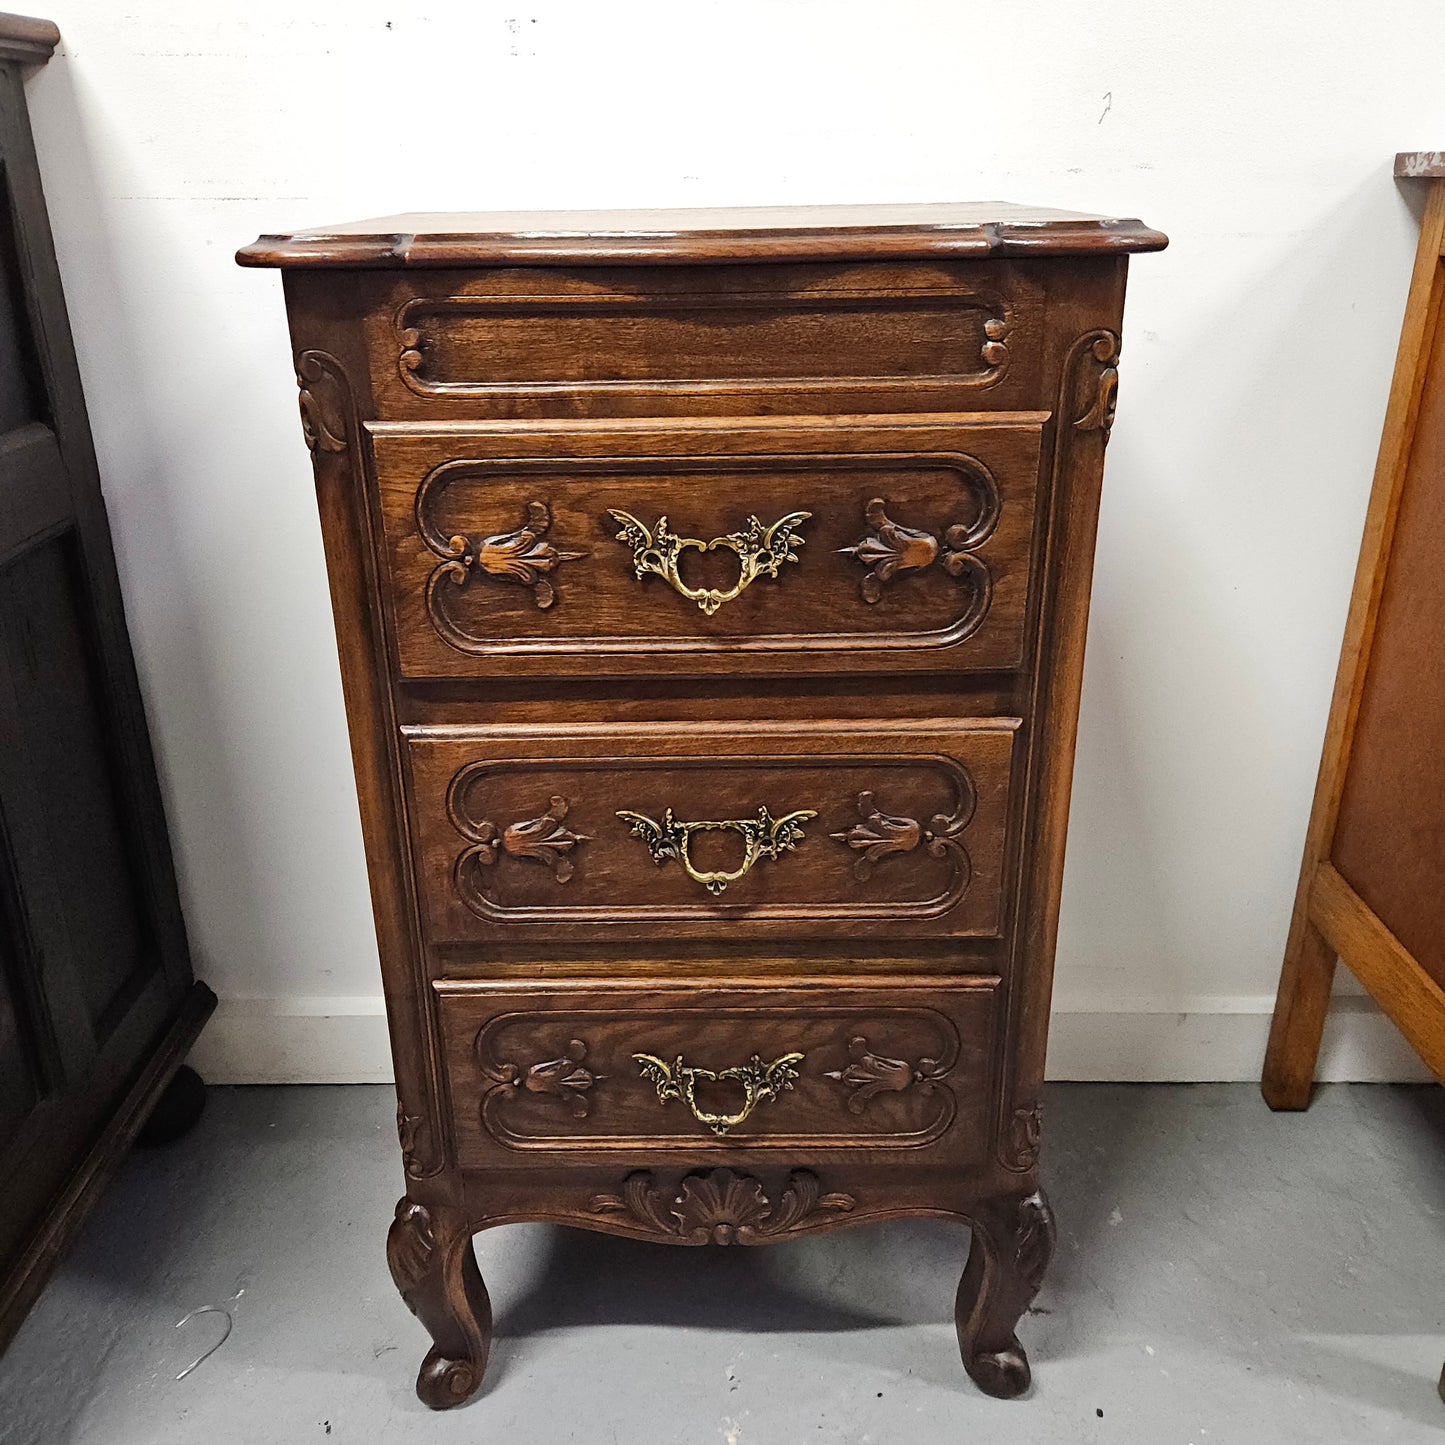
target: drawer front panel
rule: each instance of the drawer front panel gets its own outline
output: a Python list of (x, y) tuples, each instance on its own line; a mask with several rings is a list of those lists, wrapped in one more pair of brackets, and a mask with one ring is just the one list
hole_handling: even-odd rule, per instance
[(939, 1164), (983, 1157), (996, 1028), (997, 981), (982, 979), (940, 985), (913, 980), (780, 987), (732, 985), (722, 988), (604, 985), (509, 988), (444, 982), (437, 984), (458, 1153), (463, 1164), (548, 1162), (646, 1149), (696, 1154), (781, 1149), (797, 1155), (846, 1148), (937, 1151)]
[(916, 265), (523, 269), (381, 278), (369, 307), (374, 389), (387, 415), (434, 414), (450, 405), (490, 416), (562, 400), (577, 415), (739, 411), (751, 413), (954, 409), (1035, 391), (1043, 321), (1042, 286), (1031, 268), (1008, 262), (968, 266)]
[(413, 847), (427, 931), (434, 944), (489, 939), (656, 940), (660, 926), (672, 937), (720, 941), (820, 937), (996, 937), (1000, 932), (1007, 809), (1015, 719), (975, 722), (686, 725), (667, 730), (639, 724), (587, 728), (407, 729), (407, 749), (413, 784)]
[(408, 678), (587, 673), (637, 674), (1014, 668), (1020, 662), (1028, 592), (1042, 418), (1029, 412), (992, 419), (879, 424), (845, 420), (802, 428), (774, 424), (607, 427), (546, 424), (436, 433), (372, 428), (383, 522), (383, 565), (389, 584), (399, 668)]

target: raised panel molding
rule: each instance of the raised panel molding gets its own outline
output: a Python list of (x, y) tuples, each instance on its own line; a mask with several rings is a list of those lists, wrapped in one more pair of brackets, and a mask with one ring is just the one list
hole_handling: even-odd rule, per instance
[[(611, 348), (601, 339), (608, 321), (617, 320), (614, 375), (568, 377), (563, 385), (579, 394), (644, 394), (712, 388), (768, 393), (814, 389), (886, 389), (932, 384), (977, 389), (998, 385), (1009, 368), (1017, 308), (1001, 292), (944, 284), (903, 289), (861, 286), (812, 291), (802, 295), (765, 291), (670, 291), (664, 295), (598, 291), (539, 294), (474, 292), (461, 295), (409, 298), (398, 307), (393, 318), (397, 377), (418, 397), (464, 400), (547, 395), (557, 390), (559, 381), (508, 374), (495, 343), (498, 322), (512, 334), (532, 322), (540, 335), (567, 319), (592, 329), (591, 355), (605, 358)], [(629, 364), (641, 374), (648, 358), (631, 352), (629, 334), (640, 326), (671, 331), (714, 323), (723, 313), (739, 316), (738, 330), (786, 321), (801, 311), (811, 315), (815, 332), (828, 332), (832, 318), (841, 318), (831, 343), (816, 334), (805, 353), (817, 358), (858, 354), (856, 318), (866, 315), (873, 330), (869, 349), (876, 348), (881, 328), (893, 324), (901, 340), (909, 327), (918, 336), (932, 320), (937, 340), (964, 321), (973, 330), (970, 340), (959, 343), (953, 368), (905, 377), (866, 370), (814, 371), (796, 369), (799, 347), (784, 347), (771, 374), (729, 376), (722, 351), (695, 374), (669, 373), (622, 375)], [(447, 360), (450, 351), (467, 335), (469, 365)], [(488, 358), (496, 373), (490, 377), (474, 374), (480, 358)]]
[[(516, 1010), (498, 1014), (477, 1028), (468, 1051), (475, 1073), (480, 1127), (487, 1137), (510, 1152), (625, 1153), (643, 1148), (677, 1153), (741, 1146), (750, 1150), (920, 1149), (941, 1140), (958, 1114), (957, 1088), (967, 1088), (978, 1069), (988, 1068), (991, 993), (955, 996), (954, 1008), (969, 1034), (968, 1068), (960, 1073), (963, 1046), (959, 1021), (939, 1009), (857, 1005), (816, 1008), (816, 1020), (802, 1007), (730, 1004), (710, 1010), (678, 1005), (652, 1010), (576, 1007)], [(779, 1054), (776, 1100), (753, 1116), (745, 1134), (714, 1131), (688, 1113), (658, 1102), (676, 1094), (659, 1086), (654, 1047), (671, 1056), (678, 1045), (655, 1043), (661, 1028), (669, 1040), (697, 1040), (721, 1024), (733, 1029), (755, 1053)], [(868, 1118), (870, 1102), (882, 1093), (915, 1095), (884, 1121)], [(805, 1024), (812, 1032), (804, 1050), (780, 1052)], [(705, 1078), (726, 1079), (740, 1070), (717, 1067), (697, 1071)], [(890, 1056), (904, 1039), (911, 1040), (907, 1064)], [(715, 1044), (705, 1055), (718, 1067), (724, 1062)], [(449, 1019), (464, 1006), (448, 995)], [(890, 1070), (907, 1069), (906, 1079)]]
[[(995, 539), (1005, 503), (992, 472), (978, 457), (959, 451), (833, 451), (813, 453), (517, 457), (454, 457), (430, 467), (417, 487), (410, 511), (430, 568), (422, 585), (429, 624), (448, 647), (473, 657), (559, 654), (607, 656), (634, 652), (705, 653), (714, 651), (816, 653), (862, 650), (879, 655), (955, 647), (977, 633), (991, 612), (994, 576), (982, 551)], [(665, 570), (653, 562), (662, 541), (704, 551), (727, 545), (743, 555), (751, 545), (741, 509), (736, 522), (745, 530), (701, 544), (671, 535), (662, 516), (656, 541), (627, 510), (608, 509), (615, 521), (559, 542), (550, 535), (567, 489), (603, 481), (696, 475), (736, 476), (740, 496), (759, 478), (780, 494), (809, 505), (782, 516), (783, 545), (772, 565), (764, 568), (784, 617), (802, 605), (818, 613), (818, 597), (836, 594), (827, 632), (753, 626), (726, 637), (693, 628), (677, 636), (645, 623), (690, 600), (708, 614), (732, 615), (722, 607), (751, 580), (745, 566), (735, 594), (672, 585), (684, 596), (629, 590), (638, 631), (624, 635), (591, 634), (578, 620), (578, 607), (588, 607), (620, 579)], [(936, 533), (903, 527), (888, 515), (886, 498), (826, 500), (819, 488), (857, 477), (870, 488), (879, 484), (875, 473), (947, 474), (963, 502), (962, 520), (949, 499), (934, 502)], [(870, 528), (860, 540), (835, 548), (865, 569), (856, 591), (842, 592), (842, 573), (809, 581), (778, 565), (799, 560), (787, 550), (805, 540), (795, 530), (802, 519), (830, 515), (844, 538), (854, 532), (839, 511), (844, 506)], [(915, 628), (879, 626), (870, 608), (884, 598), (884, 583), (903, 586), (908, 576), (936, 566), (959, 584), (946, 626)], [(545, 631), (523, 637), (488, 631), (487, 588), (528, 587), (539, 609), (554, 609), (563, 563), (567, 566), (573, 603), (556, 607)], [(484, 484), (464, 515), (440, 516), (452, 490), (467, 483), (498, 483), (525, 480), (553, 501), (529, 500), (522, 524), (511, 531), (485, 531), (504, 522)], [(1032, 496), (1034, 477), (1016, 477), (1015, 509)], [(458, 616), (463, 593), (478, 599), (473, 616)]]
[[(834, 767), (900, 767), (935, 773), (947, 780), (956, 800), (951, 812), (932, 815), (927, 825), (907, 819), (887, 819), (875, 810), (850, 829), (830, 836), (861, 856), (850, 864), (841, 854), (838, 859), (859, 882), (867, 882), (885, 854), (922, 850), (951, 864), (947, 885), (914, 899), (858, 898), (856, 889), (835, 886), (836, 900), (732, 903), (727, 897), (699, 889), (696, 901), (672, 906), (626, 902), (625, 891), (634, 892), (652, 874), (647, 852), (628, 845), (635, 826), (615, 815), (609, 833), (575, 834), (561, 825), (568, 811), (566, 799), (555, 795), (551, 812), (499, 831), (491, 818), (477, 816), (473, 807), (485, 804), (484, 781), (493, 774), (536, 774), (539, 790), (545, 789), (551, 770), (604, 775), (622, 769), (705, 770), (721, 766), (718, 760), (681, 758), (675, 755), (614, 758), (578, 758), (472, 761), (455, 774), (445, 796), (448, 819), (469, 845), (457, 855), (452, 872), (457, 895), (472, 913), (488, 921), (588, 922), (595, 919), (665, 921), (678, 919), (725, 917), (729, 910), (757, 919), (813, 919), (905, 920), (937, 918), (963, 901), (972, 881), (971, 859), (960, 838), (974, 817), (977, 793), (970, 771), (955, 759), (940, 756), (883, 758), (868, 754), (760, 756), (747, 760), (760, 774)], [(574, 905), (559, 891), (555, 902), (510, 904), (504, 900), (505, 876), (492, 866), (501, 857), (555, 857), (554, 874), (560, 884), (576, 875), (569, 851), (587, 841), (594, 859), (606, 856), (611, 871), (622, 870), (610, 904)], [(867, 791), (858, 795), (859, 811), (874, 795)], [(774, 777), (765, 786), (775, 791), (787, 787)]]

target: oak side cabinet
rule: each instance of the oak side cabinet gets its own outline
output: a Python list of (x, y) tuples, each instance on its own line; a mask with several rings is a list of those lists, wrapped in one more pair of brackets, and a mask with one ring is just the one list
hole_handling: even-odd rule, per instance
[(1030, 1377), (1014, 1328), (1041, 1284), (1055, 1231), (1038, 1179), (1040, 1089), (1099, 489), (1114, 406), (1127, 255), (1167, 244), (1139, 222), (990, 204), (708, 211), (403, 216), (256, 241), (240, 262), (283, 269), (305, 438), (312, 451), (394, 1049), (405, 1187), (386, 1245), (396, 1285), (434, 1339), (417, 1383), (426, 1404), (449, 1407), (477, 1390), (488, 1355), (491, 1308), (470, 1247), (473, 1232), (508, 1222), (545, 1220), (672, 1244), (761, 1244), (902, 1215), (954, 1216), (973, 1232), (956, 1311), (964, 1366), (989, 1394), (1017, 1395)]

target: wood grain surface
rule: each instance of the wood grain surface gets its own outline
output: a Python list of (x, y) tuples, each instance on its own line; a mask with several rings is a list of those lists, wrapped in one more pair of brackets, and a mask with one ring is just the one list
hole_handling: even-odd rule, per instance
[[(1445, 181), (1435, 179), (1427, 197), (1345, 631), (1262, 1078), (1263, 1096), (1274, 1109), (1300, 1109), (1308, 1106), (1338, 953), (1396, 1019), (1401, 998), (1413, 1001), (1405, 1031), (1428, 1061), (1445, 1053), (1445, 1010), (1430, 1006), (1445, 970), (1440, 940), (1443, 858), (1440, 703), (1445, 695), (1434, 659), (1445, 609), (1434, 549), (1440, 544), (1441, 465), (1445, 452), (1445, 371), (1441, 364), (1440, 313), (1445, 294)], [(1409, 174), (1430, 174), (1427, 156)], [(1341, 887), (1354, 903), (1340, 906)]]
[(239, 264), (254, 266), (470, 266), (621, 261), (774, 260), (897, 259), (935, 256), (1118, 254), (1163, 249), (1168, 238), (1134, 220), (1119, 220), (1083, 213), (988, 202), (923, 204), (705, 209), (406, 214), (263, 237), (237, 252)]

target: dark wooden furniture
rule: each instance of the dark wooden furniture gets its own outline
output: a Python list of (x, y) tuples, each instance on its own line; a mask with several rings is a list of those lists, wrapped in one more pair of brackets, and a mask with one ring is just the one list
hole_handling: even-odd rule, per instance
[(1445, 1080), (1445, 671), (1439, 658), (1445, 626), (1445, 390), (1445, 327), (1440, 324), (1445, 281), (1445, 153), (1399, 154), (1395, 175), (1425, 179), (1429, 187), (1331, 709), (1263, 1075), (1263, 1096), (1276, 1109), (1300, 1109), (1308, 1105), (1337, 960), (1344, 960), (1440, 1080)]
[(9, 1340), (60, 1253), (171, 1081), (215, 1000), (192, 976), (148, 735), (129, 645), (96, 465), (25, 105), (21, 68), (46, 61), (59, 36), (50, 22), (0, 15), (0, 477), (0, 1348)]
[(255, 242), (238, 259), (283, 268), (305, 434), (313, 453), (395, 1051), (405, 1189), (387, 1245), (396, 1284), (435, 1339), (417, 1384), (428, 1405), (451, 1406), (476, 1390), (488, 1355), (489, 1305), (469, 1245), (473, 1231), (516, 1220), (548, 1220), (674, 1244), (759, 1243), (906, 1214), (954, 1215), (974, 1228), (956, 1316), (966, 1368), (991, 1394), (1018, 1394), (1030, 1376), (1014, 1327), (1039, 1286), (1055, 1231), (1038, 1183), (1039, 1096), (1099, 485), (1114, 403), (1127, 254), (1166, 244), (1139, 223), (990, 205), (404, 217)]

